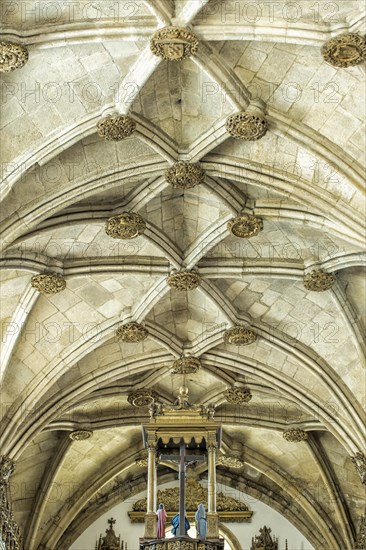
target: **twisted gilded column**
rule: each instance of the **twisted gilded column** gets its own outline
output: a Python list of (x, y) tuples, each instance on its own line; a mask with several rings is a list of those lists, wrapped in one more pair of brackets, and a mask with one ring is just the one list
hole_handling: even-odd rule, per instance
[(218, 523), (218, 515), (216, 509), (216, 457), (217, 447), (216, 432), (209, 434), (207, 443), (208, 457), (208, 501), (207, 524), (207, 538), (219, 538)]
[(156, 475), (156, 439), (155, 434), (149, 434), (147, 439), (148, 459), (148, 471), (147, 494), (147, 512), (145, 516), (145, 538), (156, 538), (156, 486), (157, 482)]

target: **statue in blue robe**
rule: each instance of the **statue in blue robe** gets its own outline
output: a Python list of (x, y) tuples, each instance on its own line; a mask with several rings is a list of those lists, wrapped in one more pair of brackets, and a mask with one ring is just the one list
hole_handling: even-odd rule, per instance
[[(177, 536), (178, 531), (179, 527), (179, 513), (172, 518), (171, 523), (173, 525), (172, 532), (174, 536)], [(185, 515), (185, 534), (187, 534), (187, 532), (190, 528), (190, 524), (187, 517)]]
[(207, 525), (207, 520), (206, 511), (204, 506), (202, 502), (198, 505), (198, 508), (195, 514), (196, 527), (197, 531), (197, 537), (202, 540), (206, 539)]

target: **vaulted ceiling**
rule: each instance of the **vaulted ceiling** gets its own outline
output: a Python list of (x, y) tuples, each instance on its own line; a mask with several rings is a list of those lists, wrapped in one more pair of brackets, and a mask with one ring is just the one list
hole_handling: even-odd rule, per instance
[[(15, 460), (16, 469), (10, 481), (14, 510), (28, 549), (66, 549), (102, 511), (144, 488), (147, 470), (134, 462), (143, 454), (140, 425), (148, 416), (148, 409), (132, 407), (126, 397), (138, 388), (153, 388), (165, 403), (174, 403), (182, 379), (171, 373), (173, 360), (188, 352), (201, 360), (201, 369), (187, 378), (192, 403), (216, 403), (216, 418), (223, 422), (223, 453), (245, 461), (241, 470), (218, 469), (220, 480), (254, 494), (286, 516), (316, 548), (352, 549), (362, 510), (363, 487), (351, 458), (364, 450), (365, 362), (365, 205), (364, 186), (365, 140), (365, 65), (339, 69), (326, 63), (320, 53), (323, 42), (341, 33), (361, 33), (366, 18), (362, 1), (269, 3), (222, 0), (120, 0), (113, 2), (53, 2), (47, 11), (38, 0), (11, 2), (5, 10), (3, 39), (27, 45), (30, 59), (22, 68), (2, 75), (2, 275), (2, 453)], [(180, 62), (163, 61), (150, 51), (150, 38), (158, 28), (171, 25), (190, 28), (200, 40), (197, 54)], [(267, 134), (256, 142), (232, 138), (224, 126), (229, 115), (258, 105), (268, 121)], [(146, 221), (146, 233), (132, 240), (114, 240), (105, 233), (105, 221), (124, 210), (139, 213)], [(165, 170), (178, 160), (199, 163), (206, 173), (202, 185), (182, 191), (166, 182)], [(136, 123), (136, 132), (120, 142), (105, 141), (96, 133), (99, 119), (115, 112), (129, 115)], [(227, 222), (240, 213), (253, 214), (263, 219), (263, 231), (249, 239), (238, 239), (227, 230)], [(31, 286), (32, 275), (53, 271), (66, 278), (66, 290), (46, 297)], [(202, 280), (197, 289), (183, 292), (168, 287), (167, 278), (173, 269), (196, 269)], [(140, 344), (117, 341), (115, 330), (129, 320), (145, 324), (150, 336)], [(302, 278), (313, 269), (336, 274), (335, 286), (323, 293), (306, 290)], [(241, 347), (224, 343), (224, 331), (237, 323), (248, 326), (259, 335), (254, 343)], [(226, 402), (224, 392), (233, 385), (251, 388), (252, 401), (239, 407)], [(281, 434), (288, 427), (302, 428), (309, 437), (301, 443), (287, 442)], [(84, 441), (71, 441), (69, 433), (81, 429), (93, 430), (93, 437)], [(162, 481), (175, 474), (166, 464), (157, 470)]]

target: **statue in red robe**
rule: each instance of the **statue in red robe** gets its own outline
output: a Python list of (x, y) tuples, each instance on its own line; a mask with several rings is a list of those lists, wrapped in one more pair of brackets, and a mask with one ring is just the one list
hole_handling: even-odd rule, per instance
[(159, 538), (165, 538), (165, 527), (167, 516), (163, 503), (160, 503), (157, 512), (157, 528), (156, 537)]

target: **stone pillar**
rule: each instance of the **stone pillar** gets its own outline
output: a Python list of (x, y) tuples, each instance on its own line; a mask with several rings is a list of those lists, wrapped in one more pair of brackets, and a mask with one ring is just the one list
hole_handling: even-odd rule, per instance
[(147, 494), (147, 512), (145, 516), (145, 538), (156, 538), (156, 524), (157, 520), (156, 511), (156, 441), (155, 434), (151, 435), (149, 433), (147, 442), (148, 456), (148, 471)]
[(216, 433), (212, 434), (209, 434), (207, 447), (208, 451), (208, 501), (207, 524), (207, 533), (206, 537), (215, 539), (219, 537), (218, 526), (218, 515), (216, 509), (216, 452), (217, 446), (216, 437)]

